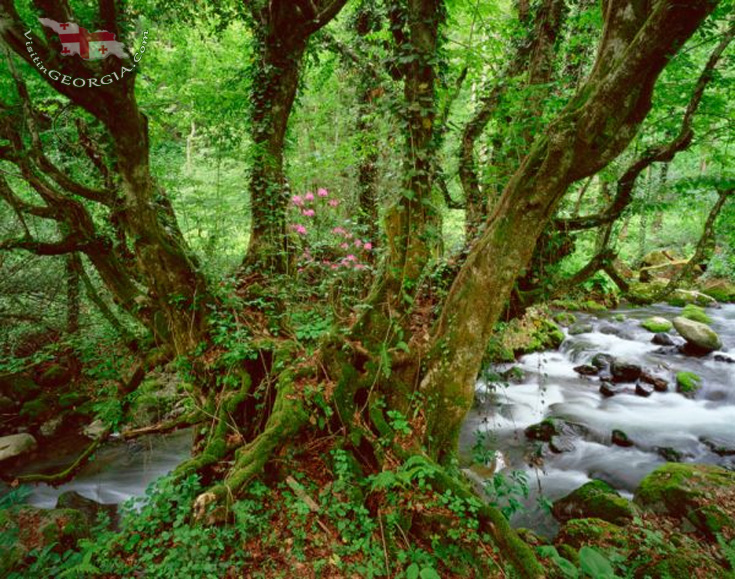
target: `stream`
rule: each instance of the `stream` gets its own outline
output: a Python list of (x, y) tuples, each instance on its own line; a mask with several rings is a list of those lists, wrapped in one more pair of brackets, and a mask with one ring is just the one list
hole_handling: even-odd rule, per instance
[[(516, 363), (491, 368), (496, 374), (517, 366), (524, 376), (518, 381), (492, 382), (487, 370), (477, 382), (478, 402), (466, 420), (459, 444), (465, 455), (469, 455), (480, 431), (496, 454), (495, 471), (508, 475), (514, 471), (526, 472), (529, 490), (524, 509), (513, 516), (512, 525), (528, 527), (549, 538), (555, 534), (559, 526), (537, 500), (540, 495), (553, 502), (593, 478), (603, 479), (629, 498), (643, 477), (665, 462), (660, 449), (667, 448), (680, 452), (682, 461), (712, 463), (735, 469), (735, 365), (715, 360), (713, 353), (700, 359), (673, 352), (661, 353), (660, 346), (650, 343), (653, 334), (640, 327), (640, 321), (653, 315), (673, 319), (681, 308), (658, 305), (641, 308), (607, 311), (597, 314), (576, 313), (578, 324), (588, 324), (587, 331), (573, 336), (565, 329), (566, 338), (559, 350), (526, 355)], [(133, 442), (114, 442), (97, 451), (95, 460), (86, 465), (72, 481), (57, 488), (36, 484), (28, 501), (39, 507), (54, 507), (59, 494), (70, 489), (101, 503), (120, 503), (129, 498), (143, 495), (147, 486), (189, 456), (192, 432), (188, 429), (163, 436), (149, 436)], [(632, 391), (605, 398), (600, 393), (598, 378), (581, 376), (573, 369), (601, 352), (641, 366), (670, 382), (669, 392), (655, 392), (649, 397), (640, 397)], [(548, 417), (557, 417), (576, 425), (563, 453), (546, 452), (529, 467), (529, 457), (539, 454), (540, 443), (527, 440), (523, 429)], [(735, 348), (735, 305), (706, 309), (727, 350)], [(675, 391), (675, 372), (692, 371), (702, 377), (703, 387), (692, 400)], [(610, 440), (613, 429), (623, 430), (634, 443), (631, 447), (614, 446)], [(60, 455), (27, 466), (35, 471), (69, 461)], [(716, 454), (705, 442), (716, 443), (720, 454)], [(487, 471), (475, 476), (479, 481), (492, 474)]]
[[(613, 310), (595, 314), (576, 313), (578, 324), (591, 324), (591, 330), (572, 336), (565, 330), (566, 338), (559, 350), (526, 355), (516, 363), (491, 368), (499, 373), (517, 365), (524, 375), (517, 383), (492, 382), (486, 377), (477, 381), (478, 402), (465, 423), (460, 444), (463, 450), (471, 449), (479, 433), (484, 433), (492, 448), (499, 451), (498, 471), (505, 475), (518, 470), (526, 473), (530, 491), (523, 510), (513, 515), (512, 524), (517, 527), (528, 527), (547, 537), (553, 536), (559, 528), (556, 522), (538, 503), (539, 494), (552, 502), (593, 478), (603, 479), (629, 498), (643, 477), (665, 462), (663, 449), (672, 449), (679, 453), (681, 462), (703, 462), (735, 469), (735, 364), (714, 360), (714, 353), (701, 358), (686, 356), (651, 343), (653, 334), (640, 326), (640, 321), (651, 316), (660, 316), (673, 320), (682, 308), (657, 305), (642, 308)], [(598, 377), (580, 376), (573, 368), (589, 362), (597, 352), (640, 366), (669, 381), (669, 392), (654, 392), (648, 397), (637, 396), (633, 390), (607, 398), (600, 394)], [(535, 467), (528, 465), (528, 457), (537, 455), (541, 443), (527, 440), (523, 429), (548, 417), (560, 418), (576, 425), (564, 453), (546, 451)], [(723, 350), (735, 348), (735, 305), (729, 304), (718, 309), (706, 308), (714, 329), (723, 340)], [(676, 392), (675, 375), (679, 371), (692, 371), (702, 378), (703, 386), (691, 400)], [(630, 448), (612, 445), (611, 436), (613, 429), (623, 430), (634, 443)], [(720, 454), (713, 452), (710, 445), (715, 445)]]

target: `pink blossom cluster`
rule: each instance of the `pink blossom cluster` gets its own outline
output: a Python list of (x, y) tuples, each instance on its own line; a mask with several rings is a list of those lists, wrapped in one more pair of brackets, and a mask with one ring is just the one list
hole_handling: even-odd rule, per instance
[[(308, 266), (318, 265), (330, 270), (336, 270), (344, 268), (362, 270), (368, 267), (364, 262), (368, 252), (373, 251), (373, 245), (370, 241), (362, 239), (351, 232), (348, 228), (341, 226), (330, 227), (329, 223), (337, 221), (338, 217), (333, 210), (340, 206), (340, 200), (330, 195), (329, 190), (320, 187), (315, 195), (311, 190), (302, 195), (294, 195), (291, 199), (292, 207), (299, 218), (306, 218), (308, 220), (293, 224), (291, 228), (303, 241), (305, 248), (301, 256), (302, 267), (298, 271), (302, 271)], [(346, 253), (340, 257), (334, 257), (334, 251), (326, 251), (332, 259), (319, 259), (315, 256), (310, 248), (315, 242), (323, 247), (327, 245)]]

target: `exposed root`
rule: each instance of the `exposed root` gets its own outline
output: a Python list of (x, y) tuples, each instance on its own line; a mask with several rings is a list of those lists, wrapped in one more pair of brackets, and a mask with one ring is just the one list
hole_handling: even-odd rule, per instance
[(198, 411), (182, 415), (169, 421), (159, 423), (135, 429), (128, 430), (121, 433), (122, 440), (130, 440), (142, 436), (153, 434), (161, 434), (166, 433), (183, 428), (189, 427), (202, 422), (204, 418), (202, 414)]
[(109, 436), (109, 431), (94, 440), (72, 464), (64, 470), (54, 474), (31, 474), (18, 476), (15, 480), (20, 484), (31, 483), (45, 483), (54, 486), (60, 485), (71, 480), (76, 473), (83, 467), (92, 456), (95, 451)]

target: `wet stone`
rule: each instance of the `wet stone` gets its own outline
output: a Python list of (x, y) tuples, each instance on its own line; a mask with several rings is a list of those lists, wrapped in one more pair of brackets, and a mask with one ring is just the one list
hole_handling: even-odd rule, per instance
[(627, 434), (620, 430), (616, 429), (612, 431), (612, 435), (611, 440), (612, 444), (622, 447), (630, 447), (634, 445), (633, 441), (629, 438)]
[(553, 436), (549, 443), (549, 449), (553, 452), (559, 454), (573, 451), (575, 448), (572, 438), (564, 436)]
[(732, 358), (728, 356), (721, 354), (715, 354), (714, 356), (714, 360), (718, 362), (722, 362), (731, 364), (735, 363), (735, 359)]
[(639, 365), (618, 361), (614, 361), (611, 366), (611, 371), (614, 382), (635, 382), (640, 377), (642, 370)]
[(703, 437), (699, 440), (714, 453), (720, 456), (735, 456), (735, 445), (732, 441), (724, 440), (714, 437)]
[(656, 451), (659, 456), (668, 462), (681, 462), (683, 458), (683, 453), (671, 447), (657, 447)]
[(574, 367), (574, 371), (581, 375), (590, 376), (597, 375), (599, 370), (598, 368), (592, 365), (588, 364), (585, 364)]
[(664, 346), (674, 346), (677, 344), (672, 337), (666, 333), (656, 333), (650, 341), (654, 344)]
[(591, 363), (594, 366), (600, 369), (610, 367), (615, 360), (614, 357), (608, 354), (598, 353), (592, 358)]
[(640, 380), (644, 382), (653, 386), (655, 391), (660, 392), (664, 392), (668, 391), (669, 384), (667, 380), (663, 378), (650, 374), (649, 372), (643, 371), (641, 374)]
[(607, 397), (611, 397), (624, 391), (625, 389), (610, 382), (603, 381), (600, 386), (599, 391), (603, 396)]
[(636, 395), (644, 397), (649, 397), (653, 392), (655, 388), (651, 385), (640, 381), (636, 383), (635, 392)]

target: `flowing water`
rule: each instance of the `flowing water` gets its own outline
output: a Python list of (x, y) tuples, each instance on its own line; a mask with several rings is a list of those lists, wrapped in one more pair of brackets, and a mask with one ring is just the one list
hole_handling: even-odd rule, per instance
[[(142, 496), (150, 483), (174, 469), (178, 464), (190, 456), (192, 441), (192, 429), (186, 429), (163, 435), (153, 435), (127, 442), (120, 441), (109, 443), (97, 451), (94, 458), (68, 483), (54, 488), (44, 484), (35, 485), (28, 500), (29, 504), (45, 508), (54, 508), (59, 495), (64, 492), (73, 490), (86, 497), (104, 504), (119, 504), (131, 497)], [(36, 472), (49, 469), (53, 472), (57, 470), (54, 466), (69, 464), (69, 456), (59, 456), (54, 458), (35, 462), (26, 469)]]
[[(735, 364), (715, 360), (713, 353), (701, 358), (689, 357), (650, 343), (653, 334), (640, 327), (640, 321), (653, 315), (673, 319), (682, 309), (663, 305), (642, 308), (614, 310), (597, 315), (577, 314), (578, 322), (591, 324), (591, 331), (567, 337), (559, 350), (523, 356), (517, 364), (525, 374), (519, 383), (492, 382), (486, 377), (478, 381), (478, 405), (470, 414), (463, 430), (461, 445), (468, 452), (480, 431), (502, 455), (501, 472), (526, 471), (530, 488), (525, 510), (513, 516), (513, 525), (530, 527), (549, 537), (558, 529), (550, 515), (537, 505), (539, 494), (553, 502), (593, 478), (603, 479), (629, 497), (643, 477), (665, 462), (660, 449), (667, 448), (679, 451), (682, 462), (705, 462), (735, 469)], [(669, 380), (669, 392), (655, 392), (649, 397), (637, 396), (633, 390), (607, 398), (600, 395), (598, 378), (581, 376), (572, 368), (590, 361), (594, 355), (601, 352), (641, 366)], [(577, 425), (568, 450), (559, 454), (545, 452), (534, 468), (528, 459), (539, 453), (541, 443), (528, 441), (522, 431), (546, 417), (557, 417)], [(726, 305), (719, 309), (708, 308), (707, 312), (713, 320), (711, 326), (722, 338), (725, 349), (735, 350), (735, 305)], [(692, 371), (702, 378), (703, 386), (692, 400), (675, 391), (675, 374), (679, 371)], [(632, 447), (615, 446), (610, 442), (613, 429), (623, 430), (634, 443)], [(492, 369), (497, 372), (507, 370), (512, 364)], [(707, 443), (716, 445), (719, 454), (714, 453)]]

